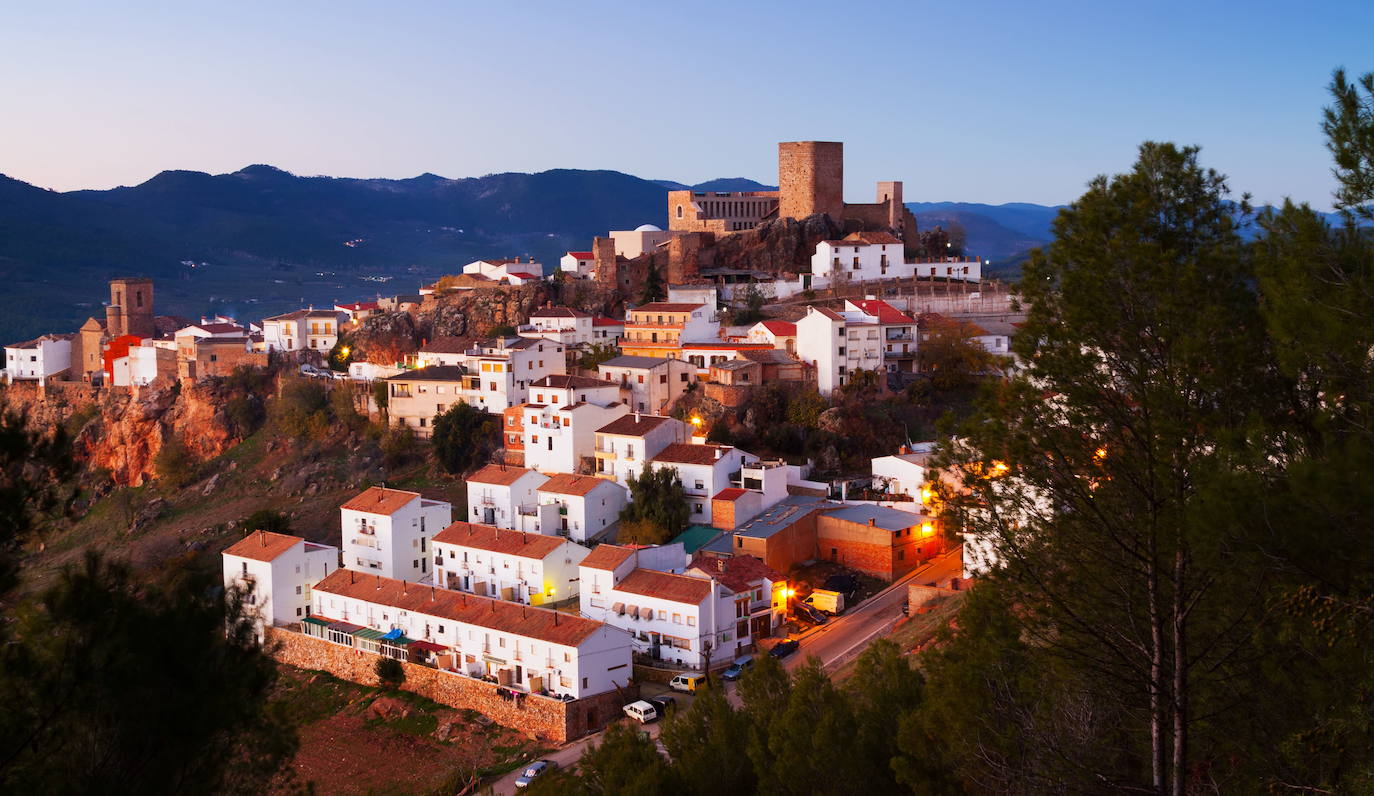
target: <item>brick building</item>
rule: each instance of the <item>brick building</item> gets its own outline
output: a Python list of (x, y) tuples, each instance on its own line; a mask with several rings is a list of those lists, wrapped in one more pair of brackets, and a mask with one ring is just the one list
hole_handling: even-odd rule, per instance
[(936, 531), (934, 519), (928, 516), (875, 505), (862, 504), (844, 506), (818, 515), (816, 522), (817, 541), (821, 558), (831, 560), (886, 581), (892, 581), (909, 572), (924, 561), (943, 551), (943, 539)]

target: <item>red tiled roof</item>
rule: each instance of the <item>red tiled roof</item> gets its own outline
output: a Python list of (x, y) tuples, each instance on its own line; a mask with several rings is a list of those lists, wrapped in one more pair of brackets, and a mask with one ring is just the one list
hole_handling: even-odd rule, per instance
[(766, 329), (777, 336), (796, 336), (796, 324), (792, 322), (770, 320), (761, 322)]
[(873, 299), (852, 302), (869, 315), (876, 316), (881, 324), (915, 323), (915, 319), (891, 306), (885, 301)]
[(516, 272), (508, 271), (506, 275), (527, 279), (542, 279), (541, 275), (528, 272)]
[(576, 646), (602, 627), (602, 623), (572, 615), (430, 586), (424, 586), (375, 575), (367, 575), (340, 568), (311, 588), (313, 592), (341, 596), (470, 624), (561, 645)]
[(623, 326), (625, 322), (622, 320), (601, 316), (593, 317), (593, 326)]
[(440, 353), (461, 354), (472, 349), (479, 338), (469, 337), (440, 336), (423, 345), (420, 350), (423, 353)]
[(865, 244), (873, 245), (878, 244), (902, 244), (902, 241), (888, 232), (880, 231), (859, 231), (847, 235), (842, 241), (849, 243), (859, 242)]
[(712, 577), (733, 591), (739, 593), (751, 590), (761, 580), (765, 579), (775, 583), (785, 581), (785, 576), (770, 567), (759, 558), (748, 555), (738, 555), (727, 558), (705, 555), (698, 553), (689, 565), (689, 571), (696, 569)]
[(846, 319), (837, 312), (828, 308), (822, 307), (811, 307), (817, 312), (832, 320), (844, 321)]
[[(679, 345), (682, 349), (707, 350), (735, 350), (768, 349), (772, 348), (772, 344), (765, 342), (744, 342), (740, 341), (728, 342), (711, 341), (709, 342), (683, 342)], [(634, 346), (638, 343), (631, 343), (627, 345)]]
[(488, 464), (465, 479), (470, 483), (480, 483), (507, 486), (513, 484), (525, 475), (533, 471), (525, 468)]
[[(652, 458), (652, 462), (691, 464), (712, 464), (725, 454), (732, 447), (708, 444), (674, 443), (667, 446), (658, 454)], [(720, 450), (720, 456), (716, 455)]]
[(635, 414), (631, 413), (623, 416), (596, 430), (596, 433), (639, 437), (658, 427), (670, 418), (654, 415)]
[(717, 500), (734, 501), (747, 494), (747, 490), (736, 487), (728, 487), (717, 493), (712, 499)]
[(222, 554), (262, 561), (272, 561), (304, 539), (300, 537), (259, 530), (251, 532), (243, 538), (224, 550)]
[(698, 605), (711, 594), (711, 583), (707, 579), (669, 573), (648, 569), (639, 568), (634, 570), (614, 587), (618, 591), (648, 596), (673, 602)]
[(602, 570), (613, 570), (633, 554), (634, 550), (628, 547), (603, 543), (594, 548), (583, 560), (579, 566)]
[(547, 317), (568, 317), (572, 318), (591, 317), (590, 313), (563, 306), (550, 307), (542, 308), (533, 312), (530, 317), (532, 318)]
[(590, 251), (569, 251), (565, 254), (579, 260), (590, 260), (594, 259), (594, 252)]
[(343, 504), (340, 509), (345, 509), (384, 515), (391, 515), (412, 501), (421, 497), (419, 493), (378, 487), (371, 487)]
[(542, 485), (537, 487), (537, 491), (558, 494), (581, 496), (585, 496), (603, 483), (613, 483), (600, 478), (567, 474), (557, 474), (552, 476)]
[(517, 556), (541, 560), (562, 546), (565, 541), (562, 537), (511, 530), (504, 530), (492, 526), (459, 521), (450, 525), (435, 536), (432, 541)]
[(541, 378), (531, 383), (530, 387), (537, 388), (541, 387), (559, 389), (576, 388), (617, 387), (617, 383), (596, 378), (567, 374), (552, 374)]
[(379, 308), (379, 303), (374, 300), (369, 302), (355, 302), (347, 304), (341, 304), (337, 306), (346, 310), (355, 312), (367, 310), (374, 310)]
[(235, 323), (211, 323), (209, 324), (197, 324), (190, 328), (196, 328), (214, 334), (233, 332), (244, 332), (245, 328)]

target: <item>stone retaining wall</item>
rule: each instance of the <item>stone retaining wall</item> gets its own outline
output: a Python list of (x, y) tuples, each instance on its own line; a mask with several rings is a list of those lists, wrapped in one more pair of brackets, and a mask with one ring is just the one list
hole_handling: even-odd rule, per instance
[[(421, 665), (402, 662), (406, 677), (403, 688), (439, 703), (460, 709), (475, 710), (500, 724), (539, 738), (560, 744), (597, 730), (622, 716), (621, 706), (638, 698), (638, 687), (633, 684), (627, 688), (571, 702), (533, 695), (516, 700), (500, 695), (496, 684)], [(375, 666), (379, 656), (356, 649), (351, 649), (305, 634), (279, 628), (268, 628), (267, 633), (267, 650), (277, 660), (300, 668), (324, 671), (340, 678), (366, 685), (377, 685)]]

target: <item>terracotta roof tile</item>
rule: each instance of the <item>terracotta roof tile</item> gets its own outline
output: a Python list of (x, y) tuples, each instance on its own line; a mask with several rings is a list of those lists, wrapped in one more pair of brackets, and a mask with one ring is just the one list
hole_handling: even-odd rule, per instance
[(631, 309), (630, 312), (668, 312), (677, 313), (688, 312), (705, 306), (699, 303), (653, 302), (637, 307)]
[(314, 586), (312, 591), (370, 602), (465, 623), (561, 645), (576, 646), (603, 627), (602, 623), (572, 615), (430, 586), (425, 586), (375, 575), (368, 575), (340, 568)]
[(663, 416), (639, 414), (627, 414), (598, 429), (597, 433), (640, 437), (671, 419)]
[(658, 454), (652, 458), (653, 462), (705, 465), (713, 463), (723, 456), (732, 447), (709, 444), (674, 443), (667, 446)]
[(565, 254), (579, 260), (589, 260), (594, 259), (594, 252), (590, 251), (569, 251)]
[(639, 568), (634, 570), (614, 587), (617, 591), (653, 597), (674, 602), (697, 605), (711, 595), (711, 583), (707, 579), (663, 572), (655, 570)]
[(769, 320), (771, 321), (762, 321), (761, 324), (769, 331), (777, 336), (796, 336), (796, 325), (792, 322)]
[(553, 374), (541, 378), (531, 383), (530, 387), (560, 388), (558, 389), (575, 388), (616, 387), (618, 383), (596, 378), (569, 374)]
[(271, 561), (304, 540), (300, 537), (259, 530), (250, 533), (240, 540), (224, 550), (222, 554), (262, 561)]
[(533, 470), (523, 468), (493, 464), (488, 464), (464, 479), (470, 483), (479, 483), (508, 486), (514, 483)]
[(546, 482), (536, 489), (540, 492), (579, 496), (584, 496), (588, 494), (600, 485), (614, 482), (590, 476), (583, 476), (568, 474), (554, 474)]
[(516, 556), (541, 560), (562, 546), (566, 541), (561, 537), (498, 528), (491, 526), (458, 521), (436, 534), (432, 541)]
[(901, 323), (915, 323), (915, 319), (909, 315), (898, 310), (883, 300), (870, 299), (852, 302), (869, 315), (876, 316), (880, 323), (888, 324)]
[(378, 487), (372, 487), (342, 504), (341, 509), (353, 510), (362, 512), (385, 515), (391, 515), (413, 501), (421, 497), (419, 493)]
[(579, 566), (602, 570), (613, 570), (635, 553), (633, 548), (603, 543), (594, 548), (588, 556), (581, 562)]
[(729, 487), (722, 490), (713, 496), (712, 500), (719, 500), (734, 501), (747, 494), (747, 490), (736, 487)]
[(762, 578), (775, 583), (785, 581), (786, 577), (769, 566), (759, 558), (747, 555), (740, 555), (724, 558), (698, 553), (689, 565), (689, 571), (697, 570), (715, 579), (736, 593), (740, 593), (751, 590)]
[(530, 316), (532, 318), (551, 317), (568, 318), (579, 318), (592, 317), (589, 313), (563, 306), (556, 306), (539, 309), (533, 312)]

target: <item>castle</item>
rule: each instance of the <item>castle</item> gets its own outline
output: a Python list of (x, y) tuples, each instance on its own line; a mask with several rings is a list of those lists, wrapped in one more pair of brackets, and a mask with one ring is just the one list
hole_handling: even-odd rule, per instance
[(901, 181), (878, 182), (875, 203), (845, 203), (843, 196), (843, 142), (800, 141), (779, 143), (778, 148), (778, 191), (726, 192), (670, 191), (668, 195), (669, 230), (677, 232), (708, 232), (718, 236), (755, 228), (761, 223), (778, 218), (802, 219), (815, 214), (826, 214), (836, 221), (857, 220), (869, 226), (889, 228), (905, 240), (907, 231), (915, 231), (915, 220), (903, 204)]

